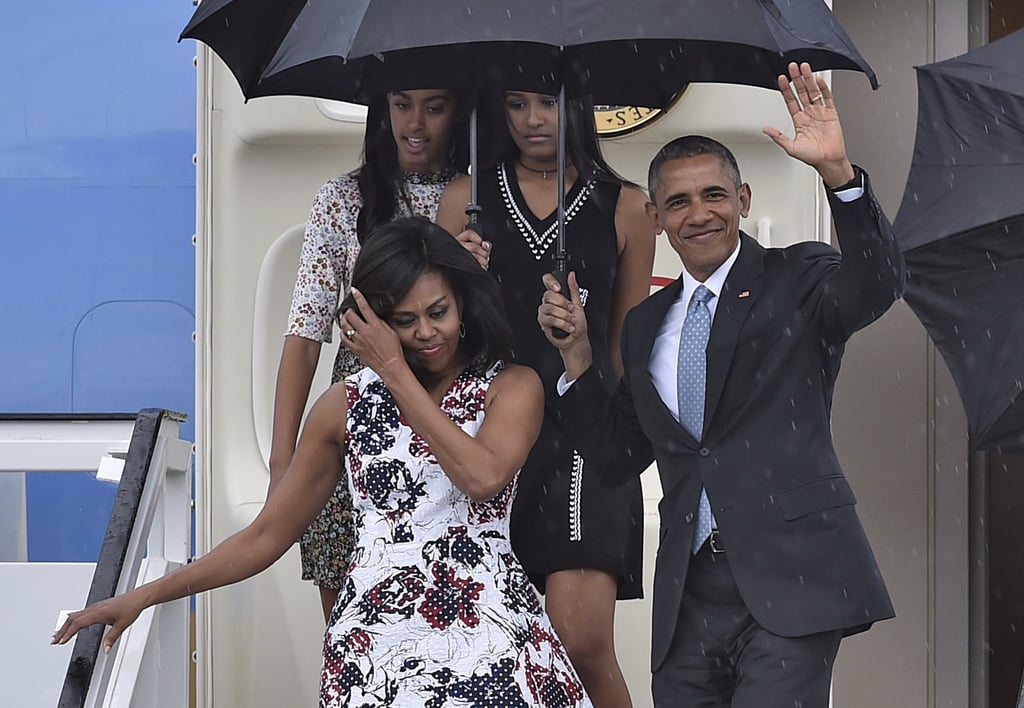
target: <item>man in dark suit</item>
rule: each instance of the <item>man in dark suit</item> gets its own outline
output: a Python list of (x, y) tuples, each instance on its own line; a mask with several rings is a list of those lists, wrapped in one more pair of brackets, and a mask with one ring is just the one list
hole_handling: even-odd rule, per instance
[[(902, 292), (905, 274), (901, 253), (864, 172), (849, 163), (831, 92), (807, 65), (792, 64), (778, 82), (794, 124), (794, 139), (771, 127), (764, 130), (787, 154), (814, 167), (824, 181), (843, 255), (823, 243), (805, 242), (783, 249), (766, 249), (738, 229), (740, 217), (748, 215), (751, 195), (730, 152), (718, 142), (696, 135), (668, 143), (650, 164), (650, 210), (683, 262), (682, 276), (630, 312), (621, 337), (625, 372), (613, 397), (592, 368), (583, 307), (571, 274), (568, 301), (551, 275), (537, 318), (551, 342), (561, 350), (566, 370), (552, 403), (564, 427), (587, 459), (601, 460), (601, 472), (609, 482), (639, 474), (656, 459), (662, 486), (660, 541), (654, 578), (652, 662), (654, 699), (657, 707), (822, 708), (828, 705), (832, 668), (841, 638), (894, 615), (892, 606), (855, 510), (855, 497), (840, 468), (830, 434), (830, 408), (844, 344), (853, 333), (879, 317)], [(551, 336), (553, 326), (570, 332), (564, 340)]]

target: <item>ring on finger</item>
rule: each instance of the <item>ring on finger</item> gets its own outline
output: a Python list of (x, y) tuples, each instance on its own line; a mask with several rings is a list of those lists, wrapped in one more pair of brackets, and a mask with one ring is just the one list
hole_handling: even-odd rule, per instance
[(344, 333), (347, 339), (354, 340), (356, 334), (356, 330), (352, 329), (347, 329)]
[(816, 103), (820, 102), (823, 106), (825, 103), (825, 99), (824, 95), (819, 93), (819, 94), (812, 99), (812, 103)]

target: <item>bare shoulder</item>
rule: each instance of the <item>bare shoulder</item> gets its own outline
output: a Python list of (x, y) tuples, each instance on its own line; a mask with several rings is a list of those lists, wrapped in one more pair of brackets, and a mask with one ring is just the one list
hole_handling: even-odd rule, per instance
[(620, 193), (616, 208), (615, 221), (618, 245), (620, 254), (631, 244), (641, 247), (645, 253), (650, 250), (653, 259), (654, 240), (657, 230), (653, 219), (647, 208), (648, 202), (647, 195), (639, 188), (632, 186), (624, 185)]
[(647, 195), (640, 188), (630, 185), (624, 185), (621, 190), (619, 196), (616, 209), (618, 213), (624, 216), (643, 215), (646, 219), (646, 205), (648, 201)]
[(449, 183), (442, 194), (438, 208), (436, 222), (455, 237), (465, 228), (465, 209), (470, 197), (470, 187), (469, 176), (460, 176)]
[(311, 434), (317, 437), (326, 438), (340, 441), (344, 439), (347, 418), (348, 400), (348, 390), (345, 381), (339, 381), (328, 388), (316, 401), (311, 409), (303, 428), (304, 434)]
[(459, 196), (468, 195), (470, 191), (470, 177), (466, 175), (461, 175), (452, 180), (446, 187), (443, 194), (446, 196)]
[(521, 401), (536, 398), (543, 401), (543, 387), (539, 376), (532, 368), (514, 364), (508, 366), (496, 376), (488, 391), (488, 397), (511, 394)]

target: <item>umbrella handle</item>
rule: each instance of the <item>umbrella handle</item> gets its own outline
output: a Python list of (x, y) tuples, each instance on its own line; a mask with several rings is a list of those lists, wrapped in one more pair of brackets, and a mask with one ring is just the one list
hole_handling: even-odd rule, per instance
[(471, 230), (475, 232), (483, 239), (483, 227), (479, 220), (480, 215), (483, 211), (482, 207), (474, 202), (470, 202), (466, 207), (465, 212), (468, 218), (465, 230)]
[[(560, 286), (564, 298), (569, 299), (565, 294), (569, 293), (568, 274), (568, 270), (564, 267), (564, 263), (560, 263), (556, 270), (551, 275), (555, 277)], [(569, 333), (559, 328), (552, 328), (552, 336), (556, 339), (564, 339), (568, 337)]]

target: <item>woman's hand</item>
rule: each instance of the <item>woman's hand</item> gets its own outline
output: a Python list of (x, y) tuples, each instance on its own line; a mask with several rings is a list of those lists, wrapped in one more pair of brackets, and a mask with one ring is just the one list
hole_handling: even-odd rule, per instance
[(390, 326), (378, 317), (359, 290), (353, 287), (351, 292), (359, 311), (347, 310), (343, 315), (340, 321), (341, 330), (345, 345), (366, 365), (384, 379), (386, 373), (393, 370), (396, 365), (407, 366), (398, 336)]
[(63, 625), (52, 635), (51, 644), (65, 644), (81, 630), (95, 624), (102, 624), (111, 626), (102, 643), (103, 653), (107, 653), (126, 628), (134, 622), (145, 607), (136, 600), (135, 593), (128, 593), (95, 603), (82, 610), (70, 613)]
[(483, 240), (479, 233), (471, 229), (467, 228), (456, 236), (461, 245), (475, 257), (477, 261), (484, 270), (488, 270), (492, 244), (488, 241)]

